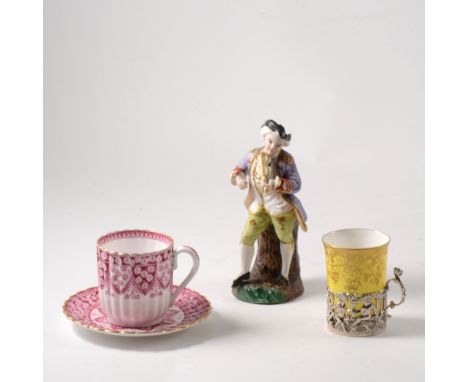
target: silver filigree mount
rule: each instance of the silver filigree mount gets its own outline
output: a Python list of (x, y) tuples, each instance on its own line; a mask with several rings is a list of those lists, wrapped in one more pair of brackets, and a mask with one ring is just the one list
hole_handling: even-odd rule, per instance
[[(406, 296), (406, 289), (400, 279), (403, 272), (400, 268), (394, 268), (394, 278), (388, 280), (383, 289), (379, 292), (367, 294), (359, 296), (355, 294), (344, 293), (335, 293), (328, 289), (328, 294), (327, 298), (328, 304), (327, 321), (329, 330), (336, 334), (346, 336), (369, 336), (379, 334), (385, 330), (387, 321), (390, 316), (387, 310), (402, 304), (405, 300)], [(398, 284), (401, 290), (401, 300), (397, 303), (391, 301), (387, 306), (387, 294), (389, 287), (389, 283), (393, 281)]]

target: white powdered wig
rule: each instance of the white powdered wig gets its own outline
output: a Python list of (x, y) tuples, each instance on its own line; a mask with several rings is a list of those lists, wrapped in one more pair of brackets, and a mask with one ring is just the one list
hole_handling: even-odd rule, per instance
[(281, 138), (278, 132), (276, 131), (271, 130), (268, 126), (264, 125), (263, 125), (261, 129), (261, 135), (264, 139), (266, 135), (270, 133), (276, 136), (279, 141), (281, 141), (282, 145), (285, 147), (289, 145), (290, 141)]

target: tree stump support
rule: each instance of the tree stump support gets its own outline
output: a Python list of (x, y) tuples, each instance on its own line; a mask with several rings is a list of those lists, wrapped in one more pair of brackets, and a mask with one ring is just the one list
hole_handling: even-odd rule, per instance
[(293, 230), (293, 236), (295, 245), (289, 271), (289, 281), (287, 284), (281, 276), (282, 261), (280, 249), (280, 242), (276, 235), (273, 224), (271, 222), (267, 229), (258, 237), (258, 248), (253, 267), (250, 273), (250, 278), (241, 285), (232, 288), (233, 295), (240, 300), (251, 303), (262, 304), (278, 304), (293, 300), (302, 294), (304, 290), (303, 284), (300, 275), (300, 264), (299, 260), (297, 239), (298, 235), (298, 224)]

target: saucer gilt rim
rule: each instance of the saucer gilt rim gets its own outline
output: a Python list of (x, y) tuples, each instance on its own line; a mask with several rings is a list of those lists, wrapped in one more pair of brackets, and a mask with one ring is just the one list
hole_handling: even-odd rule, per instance
[(197, 325), (201, 322), (208, 318), (212, 311), (212, 304), (205, 296), (189, 288), (183, 288), (196, 293), (202, 298), (208, 302), (209, 306), (207, 311), (195, 321), (182, 325), (178, 325), (170, 329), (158, 330), (157, 327), (151, 330), (139, 332), (130, 331), (125, 328), (121, 330), (115, 330), (97, 327), (97, 326), (86, 324), (73, 318), (68, 312), (66, 307), (68, 302), (78, 294), (93, 290), (98, 287), (94, 286), (79, 291), (74, 293), (67, 299), (65, 301), (62, 306), (62, 311), (68, 320), (80, 327), (104, 334), (110, 335), (134, 337), (159, 336), (179, 332), (190, 328)]

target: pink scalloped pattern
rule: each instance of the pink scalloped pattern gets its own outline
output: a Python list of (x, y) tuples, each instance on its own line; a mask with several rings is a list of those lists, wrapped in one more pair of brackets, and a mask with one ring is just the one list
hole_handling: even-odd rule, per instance
[[(101, 237), (98, 241), (97, 252), (98, 286), (105, 294), (113, 297), (118, 296), (124, 296), (125, 299), (138, 299), (142, 296), (148, 296), (152, 298), (162, 295), (172, 284), (172, 263), (173, 243), (170, 237), (160, 233), (140, 230), (129, 230), (125, 231), (114, 232)], [(109, 251), (102, 247), (105, 243), (124, 238), (147, 238), (162, 242), (168, 245), (168, 248), (145, 255), (120, 254)]]
[[(98, 287), (93, 287), (77, 293), (68, 299), (64, 305), (64, 313), (71, 319), (87, 327), (98, 330), (123, 331), (130, 334), (133, 333), (137, 334), (156, 333), (166, 331), (176, 331), (181, 328), (195, 323), (207, 314), (210, 309), (210, 304), (208, 300), (196, 292), (186, 288), (182, 291), (176, 300), (174, 305), (170, 308), (162, 322), (156, 325), (146, 328), (126, 328), (115, 325), (108, 322), (105, 314), (100, 306)], [(172, 290), (175, 290), (176, 286), (171, 286)]]
[(108, 295), (122, 295), (126, 298), (138, 299), (141, 295), (153, 297), (159, 296), (172, 285), (172, 251), (167, 251), (158, 255), (136, 256), (121, 256), (111, 255), (98, 249), (97, 252), (98, 286)]

